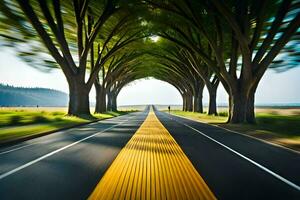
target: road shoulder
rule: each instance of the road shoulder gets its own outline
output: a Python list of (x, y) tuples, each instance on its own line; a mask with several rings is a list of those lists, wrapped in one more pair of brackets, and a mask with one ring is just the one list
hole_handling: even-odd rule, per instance
[(299, 153), (300, 155), (300, 141), (296, 141), (275, 135), (270, 133), (264, 134), (260, 134), (256, 133), (252, 134), (248, 134), (241, 131), (236, 131), (238, 130), (227, 124), (217, 124), (219, 125), (209, 123), (201, 120), (190, 117), (188, 117), (171, 113), (170, 115), (173, 115), (179, 117), (197, 122), (206, 124), (223, 129), (230, 132), (248, 137), (253, 139), (258, 140), (267, 144), (275, 146), (295, 153)]

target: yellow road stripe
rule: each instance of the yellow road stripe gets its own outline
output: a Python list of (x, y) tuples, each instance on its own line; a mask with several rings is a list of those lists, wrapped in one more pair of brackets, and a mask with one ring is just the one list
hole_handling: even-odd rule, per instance
[(180, 147), (164, 126), (161, 123), (151, 110), (148, 116), (141, 126), (118, 155), (112, 164), (102, 178), (89, 198), (90, 200), (99, 199), (109, 200), (110, 199), (190, 199), (216, 199), (216, 198)]

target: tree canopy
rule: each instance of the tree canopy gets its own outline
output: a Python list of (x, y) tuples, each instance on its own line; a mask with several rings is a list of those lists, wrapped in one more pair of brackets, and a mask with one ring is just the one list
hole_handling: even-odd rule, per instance
[(88, 95), (93, 84), (96, 89), (96, 112), (102, 112), (116, 109), (116, 98), (121, 89), (130, 82), (145, 77), (153, 77), (167, 82), (177, 88), (183, 99), (184, 110), (199, 112), (203, 112), (202, 95), (204, 86), (208, 88), (210, 101), (208, 114), (217, 114), (216, 101), (217, 90), (219, 83), (223, 85), (229, 96), (229, 122), (236, 123), (246, 122), (255, 123), (254, 108), (255, 92), (260, 81), (268, 68), (272, 68), (279, 72), (298, 66), (299, 61), (299, 36), (300, 16), (298, 0), (283, 0), (223, 1), (213, 0), (209, 1), (201, 0), (146, 0), (142, 1), (130, 0), (125, 1), (117, 0), (13, 0), (0, 0), (0, 15), (1, 45), (14, 48), (18, 55), (33, 66), (43, 70), (48, 70), (52, 68), (60, 68), (64, 74), (69, 85), (69, 115), (89, 114), (89, 99)]

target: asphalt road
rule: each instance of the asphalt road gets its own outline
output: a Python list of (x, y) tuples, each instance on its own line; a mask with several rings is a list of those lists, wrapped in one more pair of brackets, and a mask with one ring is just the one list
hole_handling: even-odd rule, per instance
[(148, 112), (143, 112), (133, 113), (80, 127), (56, 133), (38, 138), (13, 146), (0, 149), (0, 200), (29, 199), (41, 199), (45, 200), (62, 199), (86, 199), (91, 193), (106, 170), (122, 148), (136, 131), (139, 127), (146, 117)]
[[(0, 199), (86, 199), (91, 193), (116, 156), (139, 127), (146, 117), (149, 110), (142, 112), (134, 113), (60, 132), (38, 138), (9, 147), (0, 148)], [(156, 115), (181, 147), (212, 191), (218, 199), (300, 199), (300, 154), (219, 128), (156, 111)]]
[(212, 191), (218, 199), (281, 199), (283, 200), (300, 199), (300, 154), (289, 150), (272, 145), (266, 143), (258, 140), (225, 130), (217, 127), (156, 111), (156, 115), (162, 123), (169, 131), (181, 147)]

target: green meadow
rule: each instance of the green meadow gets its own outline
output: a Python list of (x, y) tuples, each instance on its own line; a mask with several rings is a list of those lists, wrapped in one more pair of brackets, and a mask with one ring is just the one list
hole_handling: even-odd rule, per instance
[(91, 117), (81, 116), (83, 117), (68, 116), (66, 113), (66, 108), (0, 108), (0, 143), (2, 143), (29, 136), (35, 135), (55, 130), (85, 123), (98, 120), (106, 119), (129, 113), (127, 111), (109, 112), (99, 114), (95, 114)]
[(256, 113), (256, 124), (238, 124), (226, 123), (228, 114), (226, 111), (221, 111), (218, 116), (209, 115), (200, 113), (188, 112), (177, 110), (170, 111), (171, 113), (176, 115), (185, 117), (210, 124), (219, 126), (227, 129), (235, 131), (258, 138), (270, 142), (278, 144), (300, 151), (300, 115), (299, 110), (295, 109), (258, 109)]

